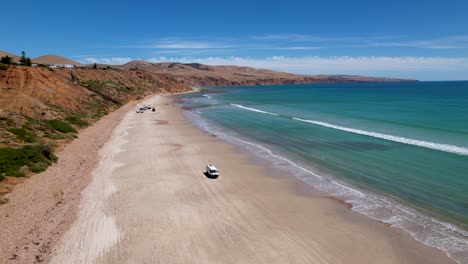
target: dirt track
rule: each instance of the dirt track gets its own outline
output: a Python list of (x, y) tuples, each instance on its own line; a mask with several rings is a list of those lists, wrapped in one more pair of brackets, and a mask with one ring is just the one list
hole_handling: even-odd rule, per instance
[(54, 247), (60, 238), (75, 220), (80, 202), (80, 193), (88, 184), (90, 180), (90, 175), (99, 160), (98, 152), (107, 141), (122, 118), (134, 106), (129, 104), (105, 117), (92, 126), (80, 132), (79, 137), (58, 153), (59, 161), (45, 172), (34, 176), (14, 188), (12, 193), (8, 195), (10, 203), (0, 206), (0, 263), (26, 263), (47, 262)]

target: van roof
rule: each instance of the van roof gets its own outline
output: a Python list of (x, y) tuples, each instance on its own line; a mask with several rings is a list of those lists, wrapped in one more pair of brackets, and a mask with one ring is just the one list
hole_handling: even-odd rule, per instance
[(217, 170), (217, 169), (214, 165), (210, 164), (207, 165), (210, 170)]

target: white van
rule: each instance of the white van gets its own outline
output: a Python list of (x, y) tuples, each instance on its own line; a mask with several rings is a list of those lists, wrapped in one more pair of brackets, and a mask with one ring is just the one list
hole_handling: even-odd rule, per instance
[(214, 177), (218, 177), (219, 175), (219, 171), (214, 165), (208, 164), (206, 167), (206, 174), (209, 176)]

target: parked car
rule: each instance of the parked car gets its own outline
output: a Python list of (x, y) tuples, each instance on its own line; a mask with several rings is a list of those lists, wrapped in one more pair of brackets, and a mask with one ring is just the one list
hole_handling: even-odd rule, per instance
[(219, 171), (214, 165), (210, 164), (209, 163), (206, 167), (206, 171), (204, 172), (208, 175), (207, 176), (215, 178), (219, 176)]

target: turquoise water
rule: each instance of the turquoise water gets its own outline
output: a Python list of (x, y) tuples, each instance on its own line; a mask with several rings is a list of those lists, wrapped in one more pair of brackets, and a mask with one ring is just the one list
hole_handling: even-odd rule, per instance
[(415, 82), (404, 83), (323, 84), (212, 88), (223, 93), (195, 94), (182, 96), (185, 106), (192, 108), (186, 113), (195, 123), (204, 129), (214, 132), (226, 140), (239, 144), (283, 169), (287, 170), (316, 188), (341, 197), (354, 205), (353, 209), (374, 218), (405, 229), (421, 242), (440, 248), (461, 263), (468, 263), (468, 82)]

